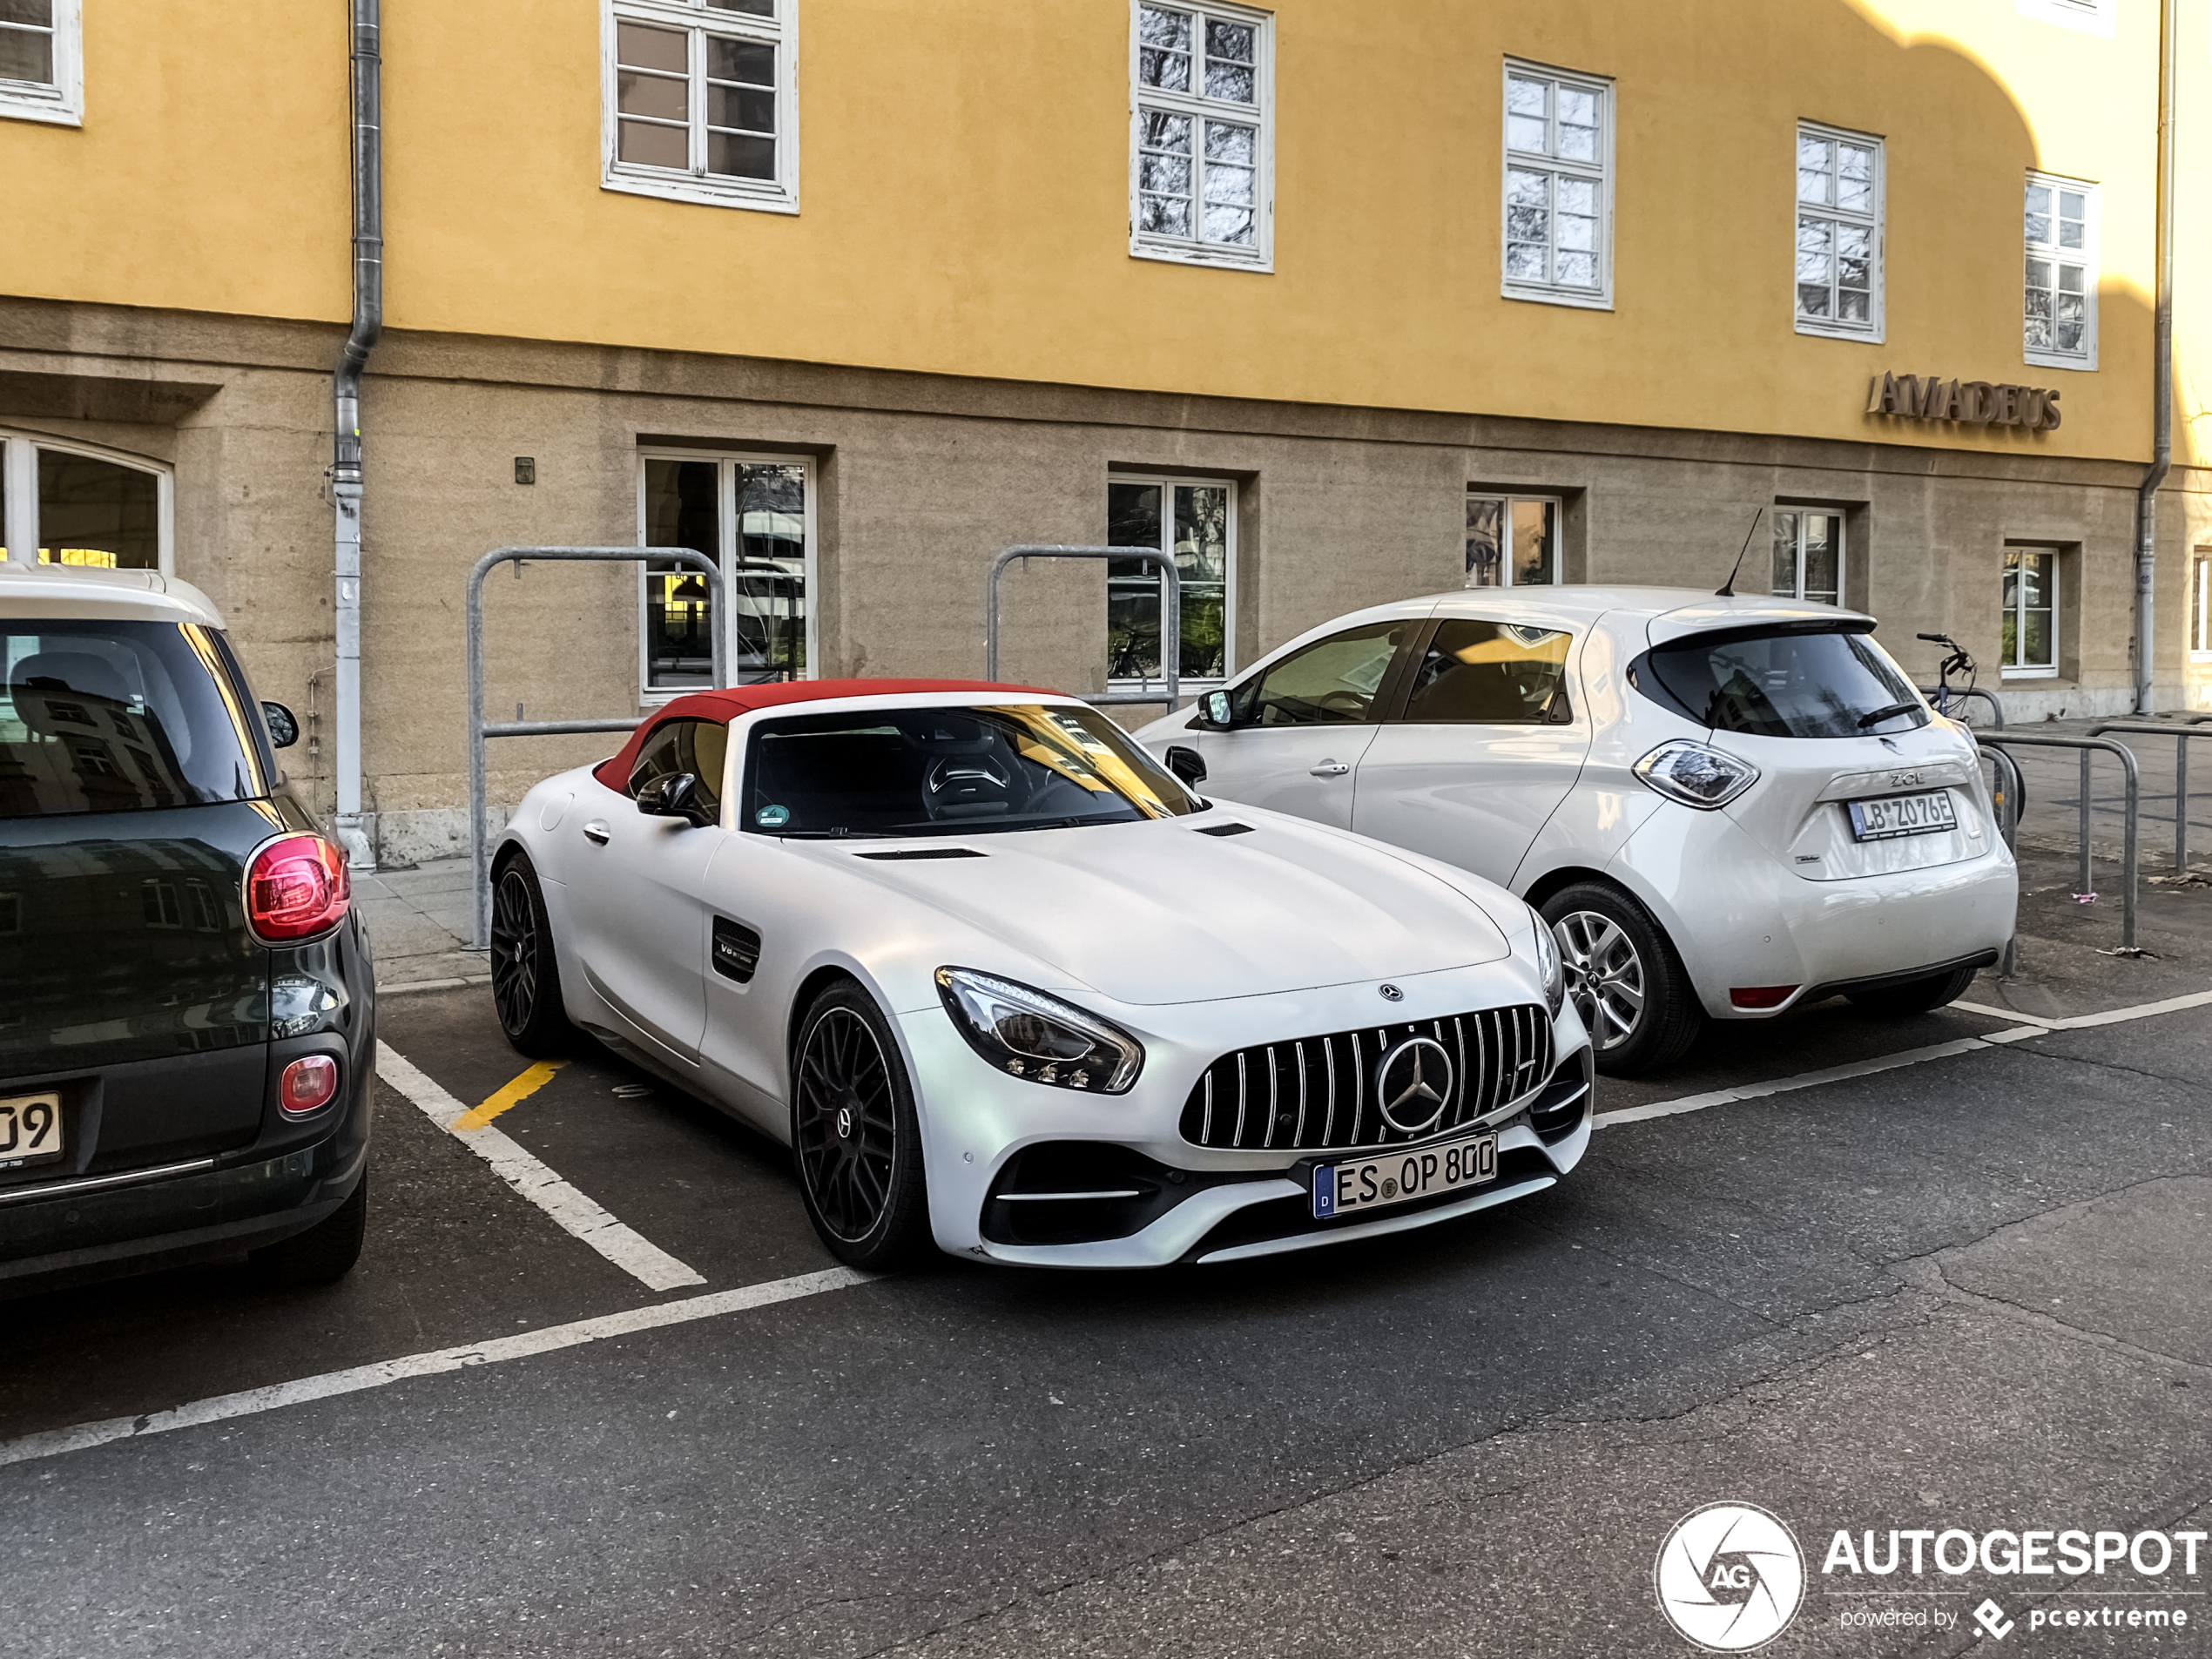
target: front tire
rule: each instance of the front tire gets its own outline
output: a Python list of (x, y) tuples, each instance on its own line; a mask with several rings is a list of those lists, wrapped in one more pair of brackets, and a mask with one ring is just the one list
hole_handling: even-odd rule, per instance
[(527, 1057), (542, 1058), (563, 1053), (574, 1044), (577, 1034), (565, 1015), (550, 921), (538, 880), (527, 856), (517, 854), (502, 867), (494, 880), (489, 949), (493, 995), (502, 1029), (511, 1046)]
[(1849, 994), (1849, 1000), (1862, 1011), (1880, 1017), (1906, 1017), (1928, 1012), (1952, 1002), (1967, 991), (1979, 970), (1974, 968), (1962, 968), (1889, 988)]
[(1566, 887), (1544, 902), (1541, 912), (1554, 931), (1568, 981), (1568, 992), (1591, 1036), (1596, 1069), (1608, 1076), (1632, 1076), (1672, 1063), (1686, 1053), (1703, 1028), (1705, 1015), (1680, 957), (1651, 914), (1629, 894), (1608, 883), (1583, 882)]
[(854, 1267), (880, 1271), (921, 1259), (932, 1245), (919, 1122), (900, 1051), (882, 1014), (860, 986), (848, 981), (828, 988), (807, 1010), (793, 1054), (792, 1149), (805, 1205), (819, 1237), (838, 1258)]

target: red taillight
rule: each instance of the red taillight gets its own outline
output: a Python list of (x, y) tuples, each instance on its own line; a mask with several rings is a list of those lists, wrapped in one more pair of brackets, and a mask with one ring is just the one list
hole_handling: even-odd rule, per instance
[(334, 1096), (338, 1085), (338, 1068), (335, 1060), (318, 1054), (296, 1059), (286, 1067), (280, 1082), (280, 1106), (286, 1114), (301, 1116), (321, 1108)]
[(343, 849), (319, 835), (303, 833), (282, 837), (267, 844), (254, 856), (246, 878), (246, 910), (250, 927), (260, 939), (272, 942), (293, 941), (327, 931), (345, 918), (350, 904), (350, 877)]
[(1737, 1008), (1750, 1010), (1773, 1008), (1785, 1002), (1799, 988), (1795, 985), (1731, 988), (1730, 1001)]

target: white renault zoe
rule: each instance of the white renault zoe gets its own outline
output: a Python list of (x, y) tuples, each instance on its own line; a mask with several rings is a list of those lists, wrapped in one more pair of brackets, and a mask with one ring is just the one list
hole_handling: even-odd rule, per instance
[(653, 716), (612, 760), (546, 779), (522, 801), (495, 855), (491, 955), (498, 1017), (523, 1053), (545, 1053), (573, 1022), (792, 1146), (806, 1206), (822, 1238), (846, 1261), (878, 1266), (925, 1245), (997, 1262), (1098, 1267), (1228, 1260), (1431, 1224), (1542, 1190), (1578, 1163), (1590, 1136), (1591, 1057), (1548, 932), (1527, 905), (1451, 866), (1270, 813), (1218, 808), (1182, 786), (1103, 715), (1073, 698), (1013, 688), (876, 680), (755, 686), (680, 698)]
[(1551, 921), (1602, 1071), (1628, 1075), (1679, 1058), (1706, 1020), (1754, 1020), (1838, 993), (1878, 1013), (1920, 1012), (1957, 998), (2013, 932), (2017, 880), (1965, 727), (1935, 716), (1872, 636), (1874, 619), (1822, 604), (1669, 590), (1575, 586), (1457, 592), (1381, 606), (1339, 618), (1289, 642), (1231, 684), (1138, 733), (1181, 776), (1219, 797), (1347, 828), (1457, 865), (1522, 895)]

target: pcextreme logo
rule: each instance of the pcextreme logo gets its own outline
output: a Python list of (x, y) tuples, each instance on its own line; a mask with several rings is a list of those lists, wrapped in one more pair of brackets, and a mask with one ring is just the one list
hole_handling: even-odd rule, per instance
[(1655, 1588), (1662, 1614), (1681, 1636), (1706, 1651), (1729, 1653), (1753, 1650), (1775, 1639), (1791, 1623), (1804, 1597), (1805, 1574), (1804, 1558), (1791, 1529), (1775, 1515), (1756, 1506), (1723, 1502), (1704, 1506), (1679, 1520), (1662, 1545), (1655, 1568)]

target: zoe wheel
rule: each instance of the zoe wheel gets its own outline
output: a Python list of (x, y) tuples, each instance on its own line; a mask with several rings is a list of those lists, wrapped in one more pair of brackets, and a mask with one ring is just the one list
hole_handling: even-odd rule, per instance
[(1562, 889), (1541, 907), (1559, 945), (1570, 996), (1591, 1037), (1597, 1069), (1610, 1076), (1631, 1076), (1673, 1062), (1685, 1053), (1703, 1028), (1704, 1015), (1677, 954), (1649, 912), (1630, 894), (1608, 884), (1588, 881)]
[(795, 1049), (792, 1099), (792, 1143), (804, 1201), (817, 1231), (833, 1253), (850, 1265), (874, 1269), (902, 1264), (921, 1256), (931, 1243), (919, 1126), (903, 1060), (880, 1012), (859, 986), (847, 982), (828, 989), (808, 1008)]
[(535, 1058), (560, 1053), (572, 1042), (575, 1035), (563, 1009), (551, 934), (541, 888), (527, 857), (517, 856), (502, 867), (494, 881), (489, 950), (494, 1002), (504, 1035), (517, 1051)]

